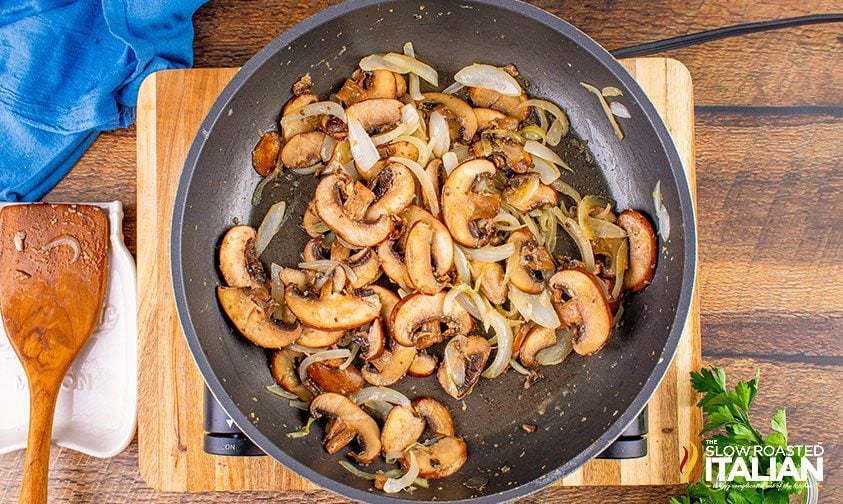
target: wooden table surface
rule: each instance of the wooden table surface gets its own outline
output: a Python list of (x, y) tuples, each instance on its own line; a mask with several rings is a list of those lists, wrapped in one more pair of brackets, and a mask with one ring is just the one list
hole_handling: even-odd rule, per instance
[[(761, 369), (761, 385), (754, 414), (762, 426), (776, 407), (786, 407), (792, 443), (823, 443), (826, 453), (821, 502), (843, 502), (843, 409), (838, 395), (843, 385), (843, 195), (843, 24), (813, 26), (751, 35), (663, 53), (683, 62), (691, 70), (695, 87), (702, 344), (705, 363), (725, 367), (731, 379), (748, 378)], [(774, 0), (761, 3), (744, 0), (676, 1), (595, 0), (586, 2), (532, 1), (575, 25), (610, 49), (737, 23), (842, 10), (839, 0)], [(241, 65), (278, 34), (304, 18), (334, 3), (297, 0), (213, 0), (196, 14), (195, 67), (229, 67)], [(137, 446), (134, 442), (122, 455), (105, 461), (56, 447), (51, 455), (51, 502), (145, 502), (168, 503), (279, 502), (279, 495), (271, 493), (206, 494), (161, 494), (151, 489), (138, 477)], [(135, 132), (133, 128), (102, 134), (69, 175), (45, 199), (53, 201), (122, 200), (126, 208), (125, 235), (130, 250), (135, 251)], [(682, 487), (598, 488), (554, 488), (531, 497), (528, 501), (660, 503)], [(0, 502), (16, 502), (24, 452), (0, 456)], [(343, 502), (332, 493), (322, 491), (284, 495), (284, 502)]]

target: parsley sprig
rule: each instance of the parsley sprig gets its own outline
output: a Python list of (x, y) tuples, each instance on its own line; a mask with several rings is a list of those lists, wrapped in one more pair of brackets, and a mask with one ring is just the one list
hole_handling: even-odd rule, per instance
[[(784, 409), (777, 409), (770, 422), (772, 433), (765, 437), (752, 425), (748, 412), (758, 391), (759, 373), (750, 381), (739, 381), (733, 390), (728, 390), (724, 369), (714, 367), (691, 373), (692, 388), (703, 395), (698, 404), (705, 416), (706, 422), (700, 435), (710, 434), (703, 443), (714, 443), (718, 446), (750, 446), (765, 445), (787, 449), (788, 441), (786, 414)], [(704, 480), (703, 474), (697, 482), (689, 484), (684, 495), (670, 498), (670, 504), (788, 504), (791, 495), (801, 494), (805, 487), (788, 476), (780, 484), (754, 484), (749, 486), (739, 485), (745, 481), (735, 480), (736, 485), (727, 486)], [(769, 476), (770, 467), (767, 463), (760, 471)], [(785, 455), (776, 455), (779, 465), (783, 460)], [(801, 459), (798, 455), (793, 457), (797, 465)]]

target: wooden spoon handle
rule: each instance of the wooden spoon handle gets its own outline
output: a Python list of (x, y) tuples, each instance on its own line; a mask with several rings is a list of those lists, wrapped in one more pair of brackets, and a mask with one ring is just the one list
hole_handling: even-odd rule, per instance
[(19, 500), (20, 504), (46, 504), (48, 491), (48, 472), (49, 466), (51, 437), (54, 414), (60, 382), (54, 386), (36, 383), (30, 384), (30, 419), (23, 477)]

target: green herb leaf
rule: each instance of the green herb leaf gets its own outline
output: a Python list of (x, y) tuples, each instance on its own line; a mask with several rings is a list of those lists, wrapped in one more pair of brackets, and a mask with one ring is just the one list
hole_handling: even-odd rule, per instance
[(783, 435), (786, 442), (787, 436), (787, 432), (786, 411), (783, 409), (777, 409), (774, 414), (771, 420), (771, 427), (774, 431)]

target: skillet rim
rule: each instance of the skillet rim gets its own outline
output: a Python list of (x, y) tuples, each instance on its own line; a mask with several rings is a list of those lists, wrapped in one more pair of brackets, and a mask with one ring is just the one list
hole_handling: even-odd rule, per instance
[[(675, 316), (667, 339), (656, 365), (628, 408), (587, 448), (563, 464), (524, 484), (501, 492), (469, 499), (437, 501), (442, 502), (493, 504), (526, 496), (544, 488), (567, 475), (598, 455), (616, 439), (644, 408), (663, 378), (672, 360), (687, 319), (696, 283), (697, 250), (696, 217), (689, 182), (673, 140), (653, 104), (627, 70), (598, 43), (569, 23), (538, 7), (516, 0), (468, 0), (472, 3), (500, 8), (525, 17), (561, 34), (580, 47), (622, 83), (633, 99), (641, 108), (666, 156), (677, 187), (684, 234), (684, 263), (681, 286)], [(180, 179), (174, 204), (171, 230), (170, 265), (177, 311), (189, 349), (210, 391), (248, 438), (267, 454), (301, 476), (320, 487), (349, 498), (380, 504), (406, 503), (413, 501), (360, 490), (328, 477), (297, 461), (263, 435), (224, 391), (221, 382), (214, 372), (195, 331), (188, 305), (182, 265), (182, 231), (189, 187), (207, 136), (197, 133), (190, 147)], [(210, 132), (223, 112), (226, 105), (258, 68), (278, 52), (299, 37), (324, 24), (363, 8), (399, 2), (403, 0), (350, 0), (321, 11), (297, 24), (274, 39), (247, 62), (223, 89), (199, 127), (199, 132)]]

